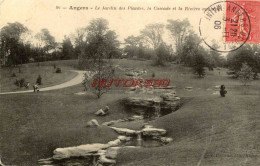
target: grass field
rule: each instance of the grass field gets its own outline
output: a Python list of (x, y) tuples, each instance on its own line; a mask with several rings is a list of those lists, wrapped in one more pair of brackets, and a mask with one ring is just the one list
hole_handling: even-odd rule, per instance
[[(180, 65), (171, 64), (165, 67), (161, 67), (151, 66), (151, 62), (147, 61), (139, 61), (122, 59), (120, 60), (114, 60), (115, 65), (131, 68), (148, 70), (148, 72), (145, 78), (150, 78), (153, 72), (155, 73), (155, 78), (167, 78), (171, 80), (171, 85), (176, 86), (177, 95), (187, 98), (186, 102), (181, 109), (151, 122), (153, 126), (164, 128), (168, 131), (168, 135), (175, 140), (169, 145), (155, 148), (142, 148), (133, 150), (121, 151), (117, 160), (119, 165), (150, 165), (222, 165), (251, 165), (255, 166), (259, 165), (260, 119), (259, 121), (260, 99), (260, 81), (254, 81), (249, 86), (243, 87), (239, 81), (229, 78), (226, 74), (226, 70), (224, 69), (207, 72), (206, 78), (200, 79), (196, 78), (190, 69)], [(78, 85), (64, 89), (46, 92), (11, 95), (0, 95), (0, 115), (1, 119), (0, 126), (0, 153), (3, 162), (9, 165), (19, 165), (26, 166), (35, 165), (38, 159), (50, 157), (54, 149), (60, 147), (74, 146), (82, 144), (93, 143), (105, 143), (118, 137), (112, 130), (106, 127), (100, 127), (93, 129), (85, 127), (87, 122), (93, 118), (97, 119), (100, 123), (130, 116), (130, 113), (125, 111), (119, 100), (128, 95), (119, 91), (112, 91), (102, 96), (101, 99), (97, 99), (95, 95), (89, 94), (80, 96), (74, 94), (83, 90), (82, 85)], [(218, 95), (213, 95), (214, 87), (224, 83), (228, 91), (227, 97), (222, 98)], [(65, 70), (75, 69), (77, 61), (60, 61), (55, 64)], [(107, 104), (111, 110), (110, 114), (105, 117), (97, 117), (93, 113)], [(71, 73), (67, 73), (55, 81), (54, 83), (43, 78), (43, 83), (51, 85), (57, 82), (63, 82), (72, 77)], [(40, 72), (46, 72), (50, 73), (53, 69), (53, 62), (46, 62), (41, 64), (40, 68), (45, 69)], [(29, 70), (37, 67), (30, 64), (29, 66), (23, 66)], [(7, 77), (1, 68), (1, 79)], [(188, 86), (194, 87), (191, 92), (184, 89)], [(4, 90), (7, 90), (6, 85), (1, 83)], [(23, 69), (24, 74), (27, 72)]]
[[(23, 87), (24, 88), (17, 87), (14, 83), (16, 79), (20, 80), (18, 79), (24, 78), (26, 82), (27, 81), (30, 82), (30, 89), (32, 89), (32, 85), (35, 84), (37, 79), (39, 75), (42, 77), (42, 85), (39, 87), (46, 87), (59, 84), (67, 81), (72, 79), (72, 78), (76, 76), (76, 73), (69, 70), (75, 69), (74, 67), (75, 61), (64, 61), (58, 62), (59, 61), (54, 61), (52, 62), (41, 62), (39, 67), (37, 64), (33, 63), (29, 64), (25, 64), (20, 67), (21, 71), (21, 73), (19, 73), (19, 71), (18, 67), (4, 68), (0, 68), (0, 92), (18, 91), (23, 90), (27, 90)], [(54, 69), (53, 64), (56, 64), (57, 67), (61, 67), (62, 73), (55, 73), (56, 69)], [(14, 74), (15, 72), (16, 77), (12, 77), (13, 72)]]

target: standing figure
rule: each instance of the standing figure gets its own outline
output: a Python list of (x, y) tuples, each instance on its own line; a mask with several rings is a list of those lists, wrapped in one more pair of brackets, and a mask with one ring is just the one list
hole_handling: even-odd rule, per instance
[(30, 84), (28, 81), (25, 83), (25, 88), (28, 89)]
[(34, 85), (33, 86), (34, 92), (39, 92), (39, 89), (37, 88), (39, 88), (37, 83)]
[(222, 85), (220, 87), (220, 93), (221, 97), (225, 97), (225, 96), (227, 93), (226, 89), (225, 91), (225, 87), (226, 86)]

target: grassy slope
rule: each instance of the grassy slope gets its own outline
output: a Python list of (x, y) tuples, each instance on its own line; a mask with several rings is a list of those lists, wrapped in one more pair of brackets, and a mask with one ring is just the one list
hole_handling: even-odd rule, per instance
[(174, 142), (167, 146), (158, 148), (145, 148), (120, 152), (118, 159), (118, 165), (197, 165), (200, 161), (202, 165), (258, 165), (260, 162), (260, 145), (260, 121), (259, 123), (260, 115), (259, 111), (260, 109), (259, 96), (247, 96), (238, 95), (234, 96), (227, 96), (225, 99), (218, 96), (209, 96), (193, 98), (190, 102), (186, 103), (181, 109), (174, 113), (163, 117), (152, 122), (152, 125), (160, 128), (164, 128), (168, 131), (168, 135), (174, 139)]
[[(0, 153), (3, 157), (3, 161), (7, 164), (30, 165), (34, 165), (37, 160), (41, 158), (46, 158), (52, 156), (52, 152), (55, 148), (62, 147), (73, 146), (90, 143), (105, 143), (116, 138), (118, 136), (109, 128), (104, 126), (97, 128), (86, 128), (86, 123), (93, 118), (97, 119), (100, 123), (114, 119), (123, 118), (129, 116), (123, 111), (123, 107), (119, 101), (124, 95), (116, 94), (105, 94), (102, 98), (102, 102), (91, 95), (82, 97), (71, 93), (74, 90), (70, 89), (66, 92), (65, 90), (61, 91), (45, 92), (14, 95), (7, 95), (0, 100), (0, 115), (1, 119), (0, 126), (1, 135), (0, 140)], [(106, 105), (109, 106), (111, 110), (109, 115), (105, 117), (98, 117), (94, 115), (94, 112)], [(82, 87), (78, 87), (78, 89), (82, 89)]]
[[(252, 82), (252, 86), (242, 87), (239, 82), (226, 77), (225, 70), (221, 70), (220, 76), (218, 71), (208, 72), (206, 78), (202, 79), (195, 78), (189, 69), (178, 65), (173, 65), (165, 67), (152, 67), (148, 61), (128, 61), (124, 59), (114, 61), (122, 67), (131, 67), (137, 69), (144, 69), (149, 72), (145, 78), (149, 78), (154, 71), (157, 78), (167, 78), (171, 79), (171, 85), (177, 86), (177, 94), (181, 96), (190, 96), (194, 97), (178, 111), (154, 121), (153, 125), (167, 129), (169, 136), (174, 137), (174, 142), (168, 146), (158, 148), (134, 150), (136, 152), (126, 151), (119, 155), (118, 162), (119, 165), (171, 165), (195, 165), (199, 162), (201, 155), (210, 139), (212, 138), (201, 164), (206, 165), (214, 164), (221, 165), (237, 165), (237, 162), (246, 161), (250, 165), (256, 165), (257, 161), (255, 155), (259, 155), (259, 149), (257, 127), (259, 121), (259, 88), (260, 90), (259, 81)], [(95, 129), (89, 129), (85, 127), (87, 121), (91, 119), (96, 118), (100, 123), (111, 120), (123, 118), (128, 116), (123, 107), (118, 101), (127, 95), (117, 91), (106, 94), (98, 101), (93, 95), (81, 96), (73, 94), (83, 90), (82, 85), (76, 86), (54, 91), (28, 94), (10, 95), (0, 96), (0, 115), (1, 119), (0, 126), (0, 153), (3, 158), (4, 163), (8, 164), (29, 165), (34, 165), (38, 159), (52, 156), (52, 150), (58, 147), (75, 146), (75, 145), (98, 142), (106, 142), (114, 139), (117, 135), (108, 128), (102, 127)], [(205, 89), (221, 84), (225, 84), (229, 93), (226, 98), (221, 98), (212, 94), (213, 90), (208, 91)], [(105, 106), (109, 105), (111, 109), (110, 115), (102, 118), (92, 115), (95, 111)], [(63, 68), (71, 68), (77, 63), (74, 61), (54, 62)], [(40, 65), (51, 69), (52, 62), (46, 62)], [(185, 86), (190, 86), (194, 87), (191, 92), (184, 90)], [(247, 152), (249, 157), (247, 161), (243, 157)]]
[[(11, 67), (13, 68), (1, 68), (0, 71), (0, 92), (7, 92), (12, 91), (27, 90), (24, 88), (20, 88), (15, 85), (14, 84), (15, 80), (18, 79), (24, 78), (25, 80), (30, 82), (30, 89), (32, 89), (32, 85), (35, 84), (39, 74), (42, 78), (42, 83), (41, 87), (46, 87), (54, 85), (60, 84), (69, 80), (76, 76), (77, 73), (68, 70), (76, 69), (74, 67), (76, 61), (65, 61), (57, 62), (53, 61), (55, 62), (41, 62), (39, 67), (36, 63), (22, 65), (21, 69), (22, 73), (18, 73), (18, 68)], [(55, 63), (57, 67), (61, 67), (62, 71), (62, 73), (56, 74), (53, 65)], [(16, 77), (11, 77), (12, 73), (16, 73)]]

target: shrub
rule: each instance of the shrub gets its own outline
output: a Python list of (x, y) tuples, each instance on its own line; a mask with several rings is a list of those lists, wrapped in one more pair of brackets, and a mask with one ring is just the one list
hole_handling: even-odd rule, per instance
[(247, 83), (251, 81), (252, 80), (253, 80), (254, 73), (253, 72), (252, 68), (248, 65), (246, 64), (248, 63), (243, 63), (241, 69), (238, 73), (240, 81), (242, 82), (244, 86), (248, 84)]
[(57, 68), (56, 71), (56, 73), (61, 73), (61, 68)]
[(16, 74), (14, 73), (12, 73), (11, 77), (16, 77)]
[(20, 88), (25, 86), (25, 82), (26, 82), (24, 78), (22, 78), (19, 80), (15, 79), (17, 80), (13, 83), (17, 86), (20, 87)]
[(42, 85), (42, 79), (40, 75), (39, 75), (36, 81), (36, 82), (38, 85)]
[(155, 77), (155, 73), (153, 71), (152, 76), (153, 79)]

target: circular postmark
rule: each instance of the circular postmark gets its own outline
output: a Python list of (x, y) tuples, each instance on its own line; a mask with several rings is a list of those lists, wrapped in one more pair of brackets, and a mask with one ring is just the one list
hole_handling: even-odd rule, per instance
[(200, 35), (205, 44), (212, 49), (219, 52), (229, 52), (234, 51), (238, 49), (244, 45), (248, 39), (250, 35), (251, 27), (249, 16), (245, 9), (241, 6), (234, 2), (228, 1), (220, 1), (215, 3), (210, 6), (205, 10), (202, 18), (200, 19), (199, 28)]

